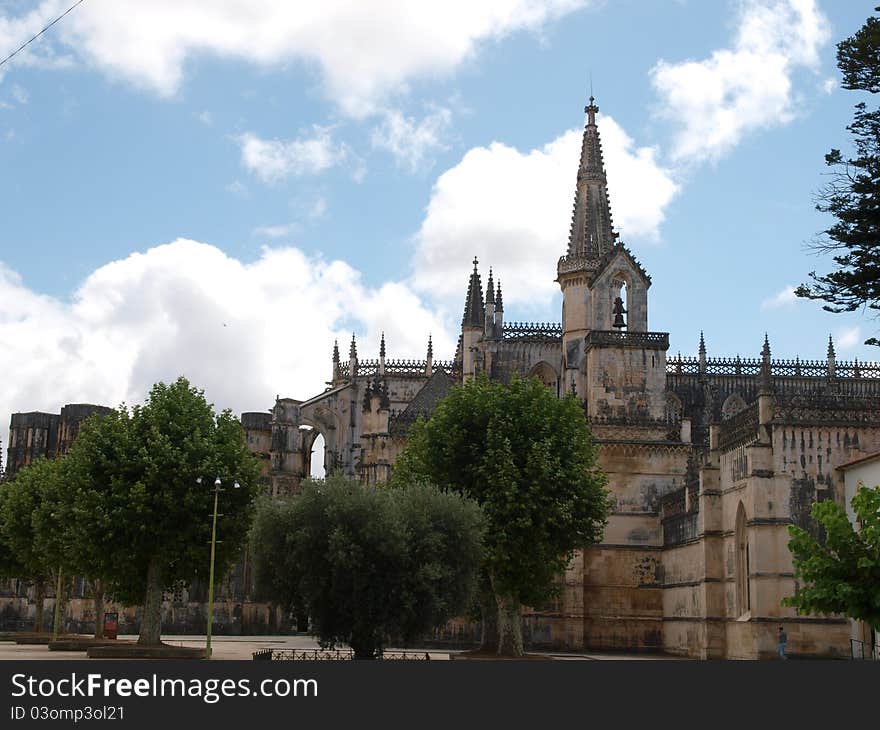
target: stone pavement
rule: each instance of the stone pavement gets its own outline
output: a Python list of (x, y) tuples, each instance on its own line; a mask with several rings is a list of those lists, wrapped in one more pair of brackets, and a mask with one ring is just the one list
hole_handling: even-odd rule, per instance
[[(317, 642), (310, 636), (296, 635), (292, 636), (212, 636), (213, 660), (251, 660), (254, 652), (265, 648), (282, 649), (298, 649), (309, 650), (319, 648)], [(0, 660), (28, 660), (32, 659), (67, 660), (82, 660), (87, 658), (84, 652), (65, 652), (49, 651), (45, 645), (19, 645), (12, 642), (0, 641)], [(638, 654), (576, 653), (530, 652), (547, 655), (559, 660), (658, 660), (679, 658), (662, 655)], [(205, 647), (205, 636), (173, 636), (163, 636), (163, 643), (177, 646), (196, 647)], [(458, 650), (436, 649), (428, 649), (431, 660), (448, 660), (451, 654), (457, 654)], [(136, 636), (119, 636), (120, 639), (135, 640)]]

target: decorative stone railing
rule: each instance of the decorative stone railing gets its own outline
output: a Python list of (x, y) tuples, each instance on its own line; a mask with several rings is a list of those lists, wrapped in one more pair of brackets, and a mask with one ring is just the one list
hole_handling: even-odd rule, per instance
[(562, 327), (561, 323), (536, 323), (513, 322), (509, 323), (505, 323), (502, 332), (502, 339), (507, 340), (529, 340), (552, 341), (561, 340), (562, 334)]
[[(828, 361), (816, 360), (770, 360), (771, 377), (803, 377), (808, 378), (823, 377), (880, 379), (880, 362), (859, 362), (858, 360), (838, 362), (830, 369)], [(699, 358), (693, 357), (683, 357), (679, 355), (667, 359), (666, 368), (668, 374), (697, 374), (739, 376), (755, 376), (760, 374), (763, 363), (761, 358), (706, 358), (705, 363), (705, 370), (701, 370)]]
[(667, 349), (669, 345), (669, 334), (662, 332), (649, 332), (592, 330), (586, 336), (585, 340), (588, 347), (592, 345), (616, 345), (628, 347), (645, 347), (653, 349)]
[[(418, 360), (390, 359), (385, 361), (385, 375), (412, 376), (425, 376), (427, 360)], [(368, 359), (370, 360), (359, 361), (357, 367), (359, 376), (373, 376), (378, 371), (379, 363), (378, 359)], [(453, 371), (454, 361), (433, 361), (432, 372), (442, 369), (448, 373)], [(344, 378), (350, 377), (349, 362), (340, 363), (339, 370), (340, 376)]]

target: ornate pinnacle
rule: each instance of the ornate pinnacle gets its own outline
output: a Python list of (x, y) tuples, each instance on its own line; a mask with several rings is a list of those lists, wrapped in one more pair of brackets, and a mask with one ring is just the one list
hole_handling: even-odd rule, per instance
[(705, 358), (706, 354), (706, 348), (705, 344), (703, 331), (701, 330), (700, 334), (699, 349), (699, 354), (701, 358)]
[(385, 343), (384, 330), (381, 335), (380, 348), (379, 354), (381, 358), (385, 358), (386, 352), (386, 347)]
[(768, 336), (765, 331), (765, 338), (763, 346), (761, 353), (762, 357), (765, 361), (769, 361), (771, 353), (770, 348)]
[(595, 116), (599, 109), (595, 102), (594, 96), (592, 94), (589, 98), (589, 104), (585, 107), (584, 111), (588, 116), (588, 124), (595, 126)]
[(495, 303), (495, 292), (494, 288), (492, 268), (490, 267), (489, 275), (487, 283), (485, 300), (486, 304)]
[(353, 333), (351, 342), (349, 355), (350, 359), (356, 359), (357, 357), (356, 340), (355, 333)]
[(584, 110), (588, 116), (583, 136), (580, 160), (577, 176), (575, 196), (568, 247), (566, 256), (575, 261), (594, 261), (600, 258), (614, 246), (617, 237), (613, 227), (607, 188), (607, 182), (596, 118), (598, 109), (591, 94), (589, 105)]
[(433, 358), (433, 352), (432, 337), (429, 333), (429, 337), (427, 351), (427, 359), (430, 360)]
[(836, 355), (832, 337), (829, 333), (828, 347), (827, 352), (827, 358), (832, 361)]
[(497, 284), (496, 299), (495, 297), (496, 311), (499, 312), (503, 312), (503, 308), (502, 291), (500, 279)]
[(340, 361), (340, 355), (338, 345), (338, 340), (334, 340), (333, 355), (332, 354), (333, 362), (337, 365)]
[(464, 313), (462, 323), (463, 326), (484, 327), (485, 309), (483, 298), (482, 287), (479, 273), (477, 268), (478, 264), (476, 256), (474, 259), (474, 268), (469, 281), (468, 289)]

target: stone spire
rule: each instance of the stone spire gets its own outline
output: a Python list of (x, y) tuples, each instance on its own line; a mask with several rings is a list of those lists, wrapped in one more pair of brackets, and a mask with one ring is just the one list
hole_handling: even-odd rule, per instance
[(338, 365), (340, 361), (340, 354), (338, 344), (338, 338), (334, 342), (333, 353), (332, 358), (334, 365)]
[(497, 290), (495, 300), (495, 305), (496, 313), (503, 312), (503, 304), (501, 283), (499, 278), (497, 286)]
[(492, 268), (490, 267), (489, 275), (487, 283), (486, 291), (485, 302), (488, 306), (490, 304), (495, 305), (496, 302)]
[(707, 365), (707, 353), (704, 338), (704, 334), (701, 329), (698, 354), (699, 360), (699, 369), (701, 373), (705, 373)]
[(474, 267), (470, 278), (462, 324), (463, 327), (473, 327), (484, 328), (485, 310), (483, 298), (481, 279), (478, 270), (478, 260), (475, 256), (473, 263)]
[(377, 371), (377, 375), (385, 375), (385, 365), (386, 347), (385, 343), (384, 330), (381, 335), (379, 354), (379, 362)]
[(433, 351), (432, 336), (429, 334), (425, 372), (426, 377), (430, 377), (433, 372)]
[(832, 337), (829, 333), (829, 337), (827, 353), (827, 376), (832, 379), (835, 375), (836, 365), (836, 355)]
[(597, 260), (615, 245), (617, 236), (613, 229), (600, 137), (596, 121), (596, 114), (599, 110), (594, 101), (594, 97), (590, 96), (589, 105), (585, 107), (587, 121), (584, 131), (567, 255), (568, 259)]
[(357, 368), (358, 364), (356, 342), (355, 333), (353, 333), (350, 347), (349, 358), (349, 375), (353, 381), (357, 374)]
[(767, 333), (765, 331), (765, 338), (761, 353), (762, 359), (759, 381), (759, 394), (771, 392), (772, 388), (771, 371), (771, 352)]

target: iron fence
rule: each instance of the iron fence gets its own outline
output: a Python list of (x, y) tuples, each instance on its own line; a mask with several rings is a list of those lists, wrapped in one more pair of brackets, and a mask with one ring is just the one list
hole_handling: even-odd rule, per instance
[(851, 639), (851, 658), (855, 660), (875, 660), (880, 661), (880, 645), (872, 644), (856, 639)]
[[(309, 650), (291, 649), (277, 649), (267, 648), (253, 652), (253, 660), (272, 661), (328, 661), (351, 660), (355, 658), (352, 650), (336, 650), (314, 649)], [(417, 652), (399, 650), (395, 651), (385, 651), (377, 658), (385, 660), (426, 660), (430, 658), (428, 652)]]

